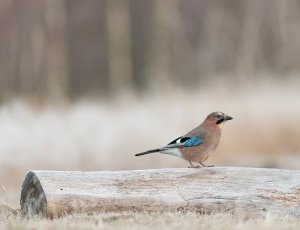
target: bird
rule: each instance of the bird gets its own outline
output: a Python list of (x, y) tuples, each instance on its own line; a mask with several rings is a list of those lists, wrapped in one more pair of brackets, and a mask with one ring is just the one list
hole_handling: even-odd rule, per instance
[[(165, 146), (158, 148), (135, 154), (135, 156), (140, 156), (144, 155), (158, 152), (179, 157), (189, 162), (191, 166), (188, 168), (214, 167), (212, 165), (205, 165), (204, 163), (208, 158), (210, 153), (214, 152), (218, 146), (220, 141), (221, 136), (222, 128), (225, 122), (234, 119), (230, 116), (229, 116), (222, 112), (211, 112), (206, 118), (200, 125), (195, 128), (184, 135), (177, 138)], [(200, 163), (198, 166), (194, 166), (192, 162)]]

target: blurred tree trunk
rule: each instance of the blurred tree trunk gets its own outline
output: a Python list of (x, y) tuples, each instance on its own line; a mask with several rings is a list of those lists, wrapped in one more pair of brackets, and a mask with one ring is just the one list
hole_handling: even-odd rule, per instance
[(162, 84), (166, 85), (166, 84), (170, 83), (171, 72), (170, 53), (170, 31), (168, 26), (170, 13), (173, 9), (173, 0), (167, 0), (163, 1), (159, 0), (153, 0), (154, 8), (152, 19), (152, 25), (150, 26), (151, 34), (152, 39), (147, 53), (149, 62), (148, 78), (152, 78), (150, 82), (154, 86)]
[(67, 5), (66, 0), (46, 0), (45, 3), (45, 16), (46, 20), (45, 24), (46, 32), (47, 38), (46, 36), (47, 43), (45, 44), (47, 48), (47, 79), (46, 83), (47, 87), (47, 93), (48, 97), (52, 100), (62, 100), (66, 99), (66, 94), (68, 87), (68, 77), (69, 73), (68, 66), (69, 66), (68, 59), (68, 48), (67, 9)]
[(154, 2), (150, 1), (130, 0), (130, 9), (131, 41), (132, 63), (133, 79), (135, 88), (142, 93), (147, 87), (149, 82), (148, 82), (146, 77), (149, 65), (149, 61), (151, 61), (147, 59), (147, 53), (149, 45), (153, 42), (153, 37), (149, 28), (151, 24), (152, 19)]
[(35, 0), (29, 0), (26, 2), (16, 2), (15, 8), (17, 6), (19, 16), (17, 14), (18, 20), (17, 24), (18, 32), (18, 37), (16, 55), (16, 66), (15, 83), (16, 91), (20, 97), (24, 97), (32, 100), (39, 101), (42, 95), (41, 96), (40, 90), (42, 86), (41, 84), (41, 79), (45, 77), (42, 68), (44, 55), (44, 51), (43, 20), (43, 15), (40, 13), (43, 12), (43, 3)]
[(14, 25), (15, 29), (12, 34), (12, 42), (11, 46), (13, 47), (12, 50), (13, 54), (12, 54), (14, 62), (13, 69), (13, 86), (16, 96), (20, 96), (21, 86), (21, 60), (23, 49), (23, 43), (22, 39), (24, 34), (24, 14), (23, 10), (24, 10), (23, 6), (26, 5), (20, 0), (15, 0), (13, 6), (14, 10), (13, 12), (16, 16), (16, 20)]
[(111, 84), (112, 88), (119, 89), (125, 86), (132, 86), (133, 84), (132, 58), (131, 53), (131, 28), (129, 12), (129, 0), (107, 0), (107, 18), (108, 40), (108, 51), (109, 69)]
[(108, 59), (108, 49), (107, 18), (107, 8), (105, 0), (91, 0), (87, 1), (77, 0), (66, 0), (67, 2), (68, 55), (69, 67), (69, 87), (68, 94), (72, 100), (82, 97), (86, 97), (102, 95), (110, 92), (111, 88), (109, 76)]
[(242, 83), (247, 83), (252, 77), (255, 72), (256, 68), (256, 62), (258, 58), (263, 56), (262, 50), (258, 47), (262, 47), (260, 38), (261, 34), (260, 28), (261, 29), (266, 7), (265, 6), (265, 1), (258, 0), (254, 0), (250, 2), (246, 1), (242, 4), (244, 13), (242, 24), (242, 29), (240, 35), (240, 44), (238, 50), (237, 56), (236, 63), (237, 76)]

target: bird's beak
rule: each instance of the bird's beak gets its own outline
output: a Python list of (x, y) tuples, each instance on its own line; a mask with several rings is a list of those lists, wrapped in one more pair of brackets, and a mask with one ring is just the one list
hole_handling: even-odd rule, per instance
[(226, 115), (224, 119), (225, 121), (230, 120), (234, 119), (233, 118), (229, 116)]

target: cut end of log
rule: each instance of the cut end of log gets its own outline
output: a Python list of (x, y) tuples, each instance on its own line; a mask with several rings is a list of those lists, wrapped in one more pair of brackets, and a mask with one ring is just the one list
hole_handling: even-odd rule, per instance
[(46, 196), (43, 190), (41, 183), (35, 173), (31, 171), (29, 171), (25, 177), (24, 181), (22, 185), (20, 204), (21, 206), (21, 211), (23, 215), (37, 215), (46, 216), (47, 214), (47, 203)]

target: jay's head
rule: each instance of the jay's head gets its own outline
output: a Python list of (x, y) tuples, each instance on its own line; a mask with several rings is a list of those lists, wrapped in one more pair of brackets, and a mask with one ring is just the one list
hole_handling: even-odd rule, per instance
[(226, 121), (230, 120), (234, 119), (233, 118), (221, 112), (214, 112), (210, 114), (209, 114), (206, 119), (205, 121), (212, 123), (219, 126), (220, 125), (224, 124)]

